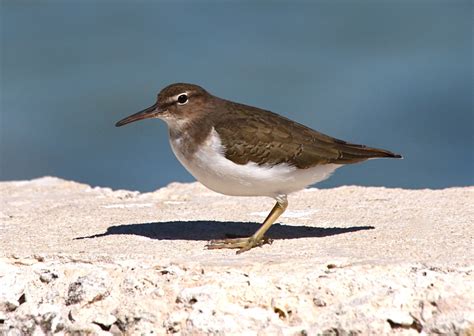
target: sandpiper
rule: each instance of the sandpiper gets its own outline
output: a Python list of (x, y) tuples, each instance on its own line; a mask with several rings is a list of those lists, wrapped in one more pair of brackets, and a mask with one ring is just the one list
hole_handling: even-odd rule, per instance
[(272, 241), (263, 235), (286, 209), (288, 205), (287, 195), (328, 178), (336, 169), (344, 165), (361, 162), (373, 158), (400, 158), (402, 157), (389, 151), (346, 142), (320, 133), (296, 122), (266, 110), (225, 100), (211, 94), (201, 87), (193, 84), (177, 83), (166, 87), (159, 93), (155, 104), (116, 123), (117, 127), (142, 119), (157, 118), (164, 120), (168, 124), (170, 142), (173, 152), (184, 167), (200, 182), (211, 190), (227, 195), (238, 196), (267, 196), (275, 199), (276, 203), (260, 228), (251, 237), (212, 240), (205, 246), (210, 249), (237, 248), (239, 254)]

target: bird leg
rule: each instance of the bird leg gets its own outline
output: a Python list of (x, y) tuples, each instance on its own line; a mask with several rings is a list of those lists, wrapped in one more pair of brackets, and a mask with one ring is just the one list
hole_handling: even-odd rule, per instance
[(271, 244), (272, 242), (271, 238), (264, 237), (264, 234), (286, 209), (288, 205), (286, 195), (281, 195), (276, 198), (277, 202), (259, 229), (252, 236), (243, 238), (233, 238), (217, 240), (212, 240), (205, 246), (209, 249), (215, 249), (238, 248), (237, 254), (239, 254), (249, 250), (254, 247), (261, 246), (265, 244)]

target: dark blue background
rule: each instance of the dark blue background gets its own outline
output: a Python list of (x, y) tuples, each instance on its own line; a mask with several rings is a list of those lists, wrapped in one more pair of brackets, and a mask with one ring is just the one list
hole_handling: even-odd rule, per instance
[(404, 155), (405, 160), (377, 160), (341, 169), (329, 180), (319, 185), (325, 187), (348, 184), (393, 186), (409, 188), (436, 188), (474, 184), (473, 42), (473, 1), (376, 1), (250, 2), (68, 1), (1, 1), (1, 105), (0, 180), (25, 179), (46, 175), (52, 175), (96, 185), (141, 190), (151, 190), (174, 181), (194, 180), (176, 160), (169, 147), (165, 124), (156, 120), (136, 123), (120, 129), (113, 126), (116, 121), (154, 103), (156, 92), (171, 82), (183, 81), (199, 84), (218, 96), (272, 110), (330, 135), (350, 141), (389, 149)]

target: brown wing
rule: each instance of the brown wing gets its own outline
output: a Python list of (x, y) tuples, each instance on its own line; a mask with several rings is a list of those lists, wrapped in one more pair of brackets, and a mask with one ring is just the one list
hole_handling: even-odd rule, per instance
[(248, 106), (232, 103), (230, 111), (218, 120), (215, 129), (220, 136), (224, 146), (226, 158), (238, 164), (245, 164), (249, 162), (254, 162), (260, 165), (267, 164), (274, 165), (286, 162), (299, 168), (307, 168), (326, 163), (347, 164), (359, 162), (372, 158), (385, 157), (400, 158), (401, 156), (386, 150), (367, 147), (363, 145), (352, 144), (320, 133), (300, 124), (271, 112)]

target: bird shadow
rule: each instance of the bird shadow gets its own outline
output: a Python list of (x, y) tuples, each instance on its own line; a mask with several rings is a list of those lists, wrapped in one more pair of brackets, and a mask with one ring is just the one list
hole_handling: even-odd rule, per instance
[[(112, 235), (136, 235), (159, 240), (209, 240), (226, 238), (231, 237), (247, 237), (253, 234), (261, 227), (261, 223), (249, 222), (196, 221), (171, 221), (167, 222), (159, 222), (115, 225), (107, 228), (106, 232), (74, 238), (76, 240), (97, 238)], [(374, 229), (374, 226), (361, 226), (324, 228), (304, 226), (299, 226), (280, 224), (273, 224), (266, 235), (268, 238), (277, 239), (292, 239), (318, 237), (324, 237), (347, 233)]]

